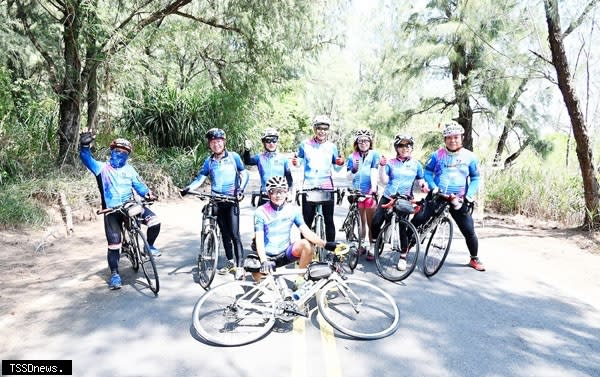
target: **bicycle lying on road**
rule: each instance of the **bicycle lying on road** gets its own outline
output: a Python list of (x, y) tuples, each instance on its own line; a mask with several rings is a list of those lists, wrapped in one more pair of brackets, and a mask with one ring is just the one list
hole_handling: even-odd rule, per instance
[(108, 214), (118, 212), (123, 215), (124, 223), (121, 228), (122, 236), (122, 244), (121, 249), (131, 263), (133, 269), (136, 273), (141, 265), (144, 276), (151, 291), (157, 295), (160, 288), (155, 259), (151, 252), (146, 237), (141, 229), (142, 217), (145, 206), (152, 204), (151, 201), (131, 199), (116, 207), (97, 210), (96, 214)]
[[(263, 280), (257, 283), (246, 281), (235, 281), (214, 287), (202, 295), (193, 309), (193, 328), (205, 340), (216, 345), (233, 346), (247, 344), (259, 339), (267, 334), (274, 326), (277, 320), (290, 321), (297, 317), (308, 317), (308, 302), (316, 296), (318, 309), (325, 320), (334, 328), (347, 335), (362, 339), (375, 339), (387, 336), (395, 332), (399, 325), (399, 309), (393, 297), (372, 283), (344, 276), (344, 258), (350, 247), (342, 243), (334, 252), (328, 254), (327, 262), (314, 262), (304, 269), (279, 269), (266, 274)], [(310, 286), (295, 302), (290, 296), (287, 280), (283, 276), (290, 276), (304, 275), (306, 282)]]
[(217, 194), (193, 191), (189, 191), (188, 194), (195, 196), (203, 200), (208, 200), (208, 202), (202, 209), (202, 221), (201, 242), (198, 254), (197, 261), (199, 283), (203, 288), (208, 289), (213, 281), (217, 267), (220, 251), (221, 236), (220, 229), (217, 222), (217, 202), (229, 202), (234, 203), (238, 201), (236, 197)]

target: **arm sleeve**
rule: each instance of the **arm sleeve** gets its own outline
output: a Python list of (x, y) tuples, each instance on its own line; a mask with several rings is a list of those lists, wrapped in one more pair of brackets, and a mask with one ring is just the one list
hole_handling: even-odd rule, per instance
[(244, 164), (249, 165), (257, 165), (258, 161), (258, 155), (251, 156), (249, 151), (248, 150), (244, 150), (243, 155), (242, 154)]
[(435, 183), (434, 180), (434, 170), (437, 163), (436, 155), (435, 151), (430, 157), (426, 163), (425, 165), (424, 172), (424, 178), (428, 185), (430, 190), (433, 190), (438, 187)]
[(236, 165), (238, 171), (240, 175), (240, 189), (243, 193), (248, 183), (249, 179), (249, 175), (248, 171), (244, 166), (239, 155), (237, 153), (233, 155)]
[(469, 174), (470, 180), (467, 191), (466, 196), (472, 200), (477, 193), (480, 181), (480, 173), (478, 168), (478, 164), (477, 160), (473, 160), (469, 166)]
[(100, 173), (102, 166), (103, 165), (93, 158), (90, 147), (82, 147), (79, 152), (80, 158), (82, 162), (87, 169), (91, 171), (95, 175), (101, 174)]
[(288, 185), (288, 189), (291, 189), (293, 186), (293, 178), (289, 164), (288, 160), (287, 159), (284, 163), (284, 174)]
[(137, 193), (141, 196), (143, 197), (150, 191), (146, 184), (142, 181), (139, 175), (135, 169), (133, 169), (135, 173), (135, 177), (132, 181), (132, 186)]
[(337, 146), (333, 145), (332, 154), (332, 164), (334, 171), (338, 172), (342, 170), (343, 165), (338, 165), (335, 163), (337, 158), (340, 156)]

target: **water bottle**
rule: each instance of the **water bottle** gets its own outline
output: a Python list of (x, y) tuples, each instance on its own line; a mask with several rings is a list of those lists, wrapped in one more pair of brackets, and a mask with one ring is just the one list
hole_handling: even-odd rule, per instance
[(292, 293), (292, 296), (293, 300), (297, 301), (301, 299), (312, 287), (314, 284), (314, 282), (310, 280), (306, 282), (301, 286), (301, 287)]

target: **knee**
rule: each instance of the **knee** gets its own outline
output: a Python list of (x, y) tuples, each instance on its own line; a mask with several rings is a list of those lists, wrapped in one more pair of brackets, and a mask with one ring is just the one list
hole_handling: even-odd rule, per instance
[(293, 249), (297, 252), (293, 254), (300, 255), (300, 256), (306, 253), (312, 253), (312, 248), (311, 244), (308, 240), (304, 239), (300, 239), (294, 243)]

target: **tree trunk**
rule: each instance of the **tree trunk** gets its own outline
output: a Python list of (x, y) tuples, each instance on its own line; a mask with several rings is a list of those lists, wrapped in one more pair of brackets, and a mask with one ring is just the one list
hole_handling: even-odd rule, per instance
[[(505, 149), (506, 141), (509, 132), (512, 128), (514, 124), (514, 116), (517, 103), (518, 105), (518, 100), (525, 90), (525, 87), (529, 79), (528, 77), (523, 78), (518, 88), (511, 99), (508, 107), (506, 119), (503, 130), (498, 142), (496, 151), (493, 162), (493, 166), (498, 166), (499, 164), (502, 153)], [(506, 160), (505, 162), (505, 168), (506, 166)]]
[(465, 47), (461, 44), (459, 44), (454, 47), (455, 52), (462, 58), (450, 62), (454, 90), (457, 106), (458, 104), (458, 118), (454, 119), (465, 129), (463, 142), (463, 146), (469, 150), (473, 150), (473, 139), (472, 135), (473, 131), (472, 127), (473, 111), (470, 105), (469, 96), (469, 77), (470, 69), (465, 63), (468, 59)]
[(571, 75), (563, 44), (557, 0), (544, 0), (544, 4), (548, 28), (550, 49), (552, 54), (552, 61), (557, 73), (558, 85), (563, 97), (571, 122), (574, 137), (576, 144), (576, 151), (582, 175), (586, 211), (584, 219), (584, 226), (596, 229), (600, 228), (599, 201), (599, 188), (594, 169), (592, 152), (585, 122), (580, 108), (579, 101), (571, 82)]
[(65, 164), (73, 164), (76, 160), (75, 155), (77, 138), (80, 126), (81, 102), (82, 93), (81, 70), (81, 62), (78, 53), (78, 42), (81, 23), (77, 1), (66, 1), (63, 34), (64, 47), (65, 73), (59, 94), (60, 98), (59, 105), (59, 119), (58, 141), (59, 145), (58, 158), (59, 165)]
[(528, 138), (520, 147), (519, 149), (508, 157), (506, 159), (504, 162), (504, 169), (505, 169), (511, 166), (514, 162), (520, 155), (531, 142), (531, 138)]

